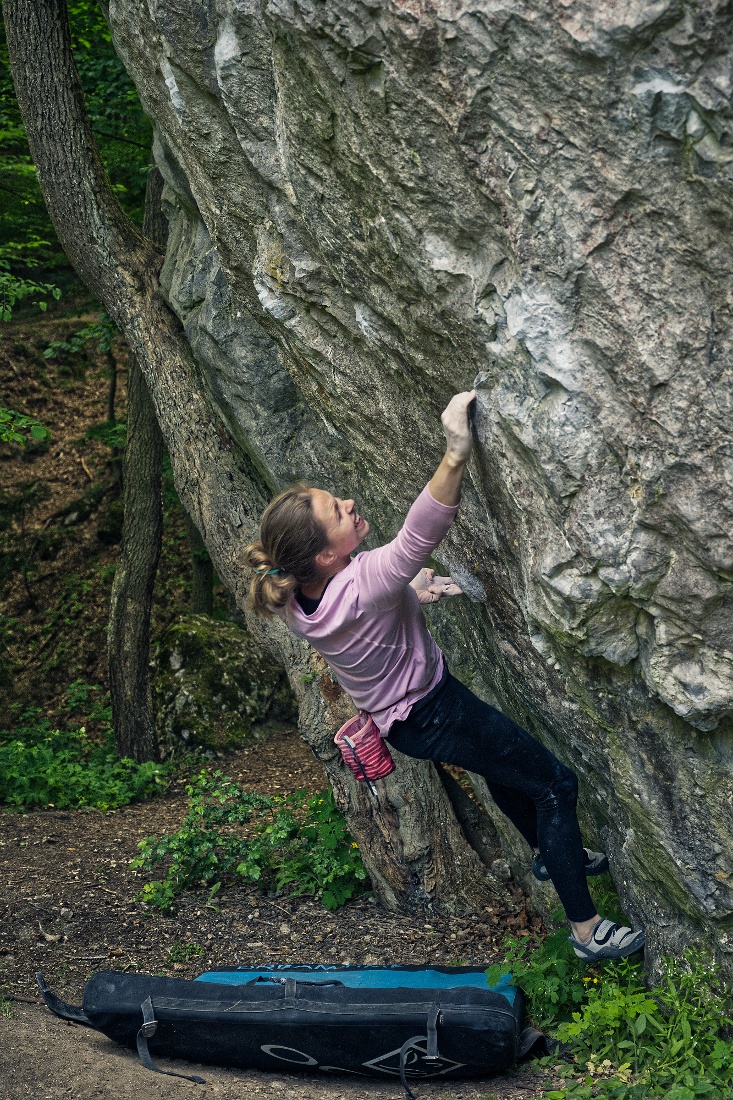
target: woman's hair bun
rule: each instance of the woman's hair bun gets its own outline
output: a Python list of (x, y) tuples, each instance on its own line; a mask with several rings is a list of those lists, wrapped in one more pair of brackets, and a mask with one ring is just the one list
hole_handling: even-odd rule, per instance
[(266, 552), (261, 541), (256, 541), (245, 548), (245, 561), (252, 571), (252, 578), (249, 590), (248, 601), (251, 608), (259, 614), (270, 615), (285, 605), (297, 586), (295, 578), (273, 563), (271, 558)]
[(328, 536), (323, 526), (313, 513), (311, 488), (306, 484), (298, 483), (279, 494), (266, 508), (261, 520), (259, 540), (246, 547), (245, 558), (253, 573), (249, 596), (249, 604), (257, 613), (270, 614), (284, 606), (298, 587), (317, 582), (320, 575), (314, 558), (328, 545)]

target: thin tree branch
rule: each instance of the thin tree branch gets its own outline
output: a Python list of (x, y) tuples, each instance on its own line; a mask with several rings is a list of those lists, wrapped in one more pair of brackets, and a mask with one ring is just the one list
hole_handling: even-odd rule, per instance
[(144, 144), (128, 138), (103, 130), (95, 126), (91, 128), (94, 133), (102, 135), (112, 140), (130, 145), (148, 151), (148, 146)]

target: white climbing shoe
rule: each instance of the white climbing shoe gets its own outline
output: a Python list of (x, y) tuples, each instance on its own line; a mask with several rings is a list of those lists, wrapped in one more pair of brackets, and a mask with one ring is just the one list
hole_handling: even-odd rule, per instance
[[(608, 869), (609, 865), (607, 857), (605, 854), (584, 849), (585, 859), (585, 873), (587, 877), (592, 877), (605, 873)], [(532, 864), (532, 872), (535, 878), (541, 881), (548, 881), (550, 876), (539, 852), (534, 858)]]
[(582, 943), (571, 935), (569, 939), (577, 957), (589, 963), (603, 959), (620, 959), (643, 949), (645, 942), (645, 934), (643, 930), (635, 931), (627, 927), (620, 926), (603, 917), (595, 926), (588, 943)]

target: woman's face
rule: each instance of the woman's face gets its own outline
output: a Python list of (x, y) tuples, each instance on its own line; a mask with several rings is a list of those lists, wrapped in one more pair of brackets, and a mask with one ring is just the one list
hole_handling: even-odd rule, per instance
[(352, 499), (342, 500), (323, 490), (311, 489), (313, 513), (326, 531), (328, 539), (327, 551), (333, 556), (333, 560), (347, 558), (358, 547), (368, 534), (370, 529), (369, 523), (357, 513)]

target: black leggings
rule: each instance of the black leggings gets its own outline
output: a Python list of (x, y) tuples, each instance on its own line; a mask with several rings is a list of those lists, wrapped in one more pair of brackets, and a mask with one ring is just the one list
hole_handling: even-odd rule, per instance
[(483, 776), (498, 807), (513, 823), (532, 848), (538, 848), (569, 920), (579, 923), (591, 919), (597, 911), (587, 887), (582, 840), (576, 813), (578, 787), (576, 775), (558, 760), (535, 739), (510, 719), (479, 699), (448, 673), (441, 684), (415, 705), (405, 720), (394, 723), (388, 735), (389, 743), (405, 755), (456, 765)]

